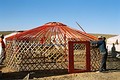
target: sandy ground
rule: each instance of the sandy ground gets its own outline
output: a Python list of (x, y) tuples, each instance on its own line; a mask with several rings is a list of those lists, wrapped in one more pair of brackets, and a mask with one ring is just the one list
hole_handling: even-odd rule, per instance
[[(26, 76), (26, 78), (30, 78), (29, 79), (30, 80), (120, 80), (120, 70), (111, 70), (104, 72), (100, 73), (94, 72), (89, 72), (79, 73), (67, 74), (69, 73), (61, 74), (57, 74), (59, 75), (49, 73), (49, 72), (44, 73), (42, 72), (31, 72), (33, 73), (28, 76), (27, 76), (29, 72), (14, 72), (14, 70), (12, 70), (6, 67), (4, 67), (0, 69), (1, 72), (2, 70), (2, 76), (1, 74), (0, 80), (19, 80), (17, 79), (23, 80)], [(27, 79), (24, 80), (29, 80)]]
[(79, 73), (69, 74), (58, 76), (54, 76), (41, 78), (37, 79), (39, 78), (35, 79), (36, 80), (120, 80), (120, 70), (111, 70), (113, 71), (108, 71), (103, 73), (89, 72), (83, 73)]

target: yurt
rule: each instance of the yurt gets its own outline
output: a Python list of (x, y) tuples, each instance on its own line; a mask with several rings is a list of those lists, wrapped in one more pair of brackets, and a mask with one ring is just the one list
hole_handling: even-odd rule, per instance
[(111, 51), (112, 46), (113, 48), (113, 43), (115, 45), (116, 51), (120, 52), (120, 35), (118, 35), (107, 39), (107, 43), (108, 51)]
[[(120, 67), (120, 35), (116, 35), (118, 36), (111, 37), (107, 39), (107, 45), (106, 45), (108, 49), (109, 56), (108, 56), (108, 60), (109, 64), (107, 64), (110, 69), (118, 69), (119, 71)], [(110, 55), (112, 57), (109, 58)], [(112, 65), (111, 66), (111, 64), (112, 64)]]
[[(24, 71), (39, 70), (43, 70), (64, 69), (68, 69), (68, 65), (69, 61), (68, 58), (70, 55), (69, 56), (68, 42), (71, 41), (84, 41), (97, 40), (97, 38), (91, 35), (81, 31), (74, 29), (73, 29), (66, 25), (59, 22), (50, 22), (38, 27), (28, 30), (14, 36), (10, 37), (7, 38), (6, 58), (6, 65), (11, 68), (18, 71)], [(94, 70), (98, 69), (99, 67), (99, 60), (100, 58), (97, 50), (92, 50), (94, 49), (90, 48), (91, 50), (90, 52), (91, 56), (89, 56), (91, 60), (91, 69)], [(85, 46), (81, 44), (78, 45), (78, 43), (75, 48), (72, 49), (78, 49), (80, 50), (75, 52), (77, 52), (76, 55), (82, 57), (75, 58), (76, 60), (78, 59), (82, 59), (86, 58), (86, 57), (83, 51), (87, 49), (83, 47)], [(83, 62), (85, 60), (81, 60), (81, 65)], [(77, 54), (81, 52), (81, 54)], [(82, 67), (84, 67), (83, 65)]]

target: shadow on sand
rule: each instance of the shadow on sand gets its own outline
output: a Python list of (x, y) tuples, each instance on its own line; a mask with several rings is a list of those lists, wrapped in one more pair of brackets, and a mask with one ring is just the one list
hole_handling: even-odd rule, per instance
[(45, 70), (47, 71), (43, 70), (45, 71), (26, 71), (16, 72), (2, 73), (1, 72), (0, 80), (16, 80), (25, 78), (29, 73), (29, 79), (38, 78), (46, 77), (53, 76), (61, 75), (68, 74), (68, 71), (66, 70)]

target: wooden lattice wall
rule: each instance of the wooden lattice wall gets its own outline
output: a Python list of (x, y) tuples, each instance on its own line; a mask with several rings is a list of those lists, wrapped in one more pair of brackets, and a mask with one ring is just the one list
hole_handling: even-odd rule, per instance
[(68, 64), (66, 48), (63, 48), (64, 45), (54, 44), (41, 44), (32, 42), (20, 41), (8, 41), (7, 44), (6, 52), (7, 54), (6, 58), (7, 66), (15, 70), (20, 71), (24, 71), (39, 70), (43, 70), (60, 69), (67, 69), (67, 62)]
[[(44, 70), (61, 69), (68, 69), (68, 45), (67, 47), (68, 43), (67, 45), (59, 44), (42, 44), (34, 42), (26, 41), (20, 41), (15, 40), (11, 41), (7, 41), (6, 56), (6, 60), (7, 66), (17, 71), (23, 71), (40, 70)], [(100, 57), (98, 49), (91, 49), (90, 54), (91, 52), (91, 71), (94, 71), (99, 69), (100, 61)], [(77, 57), (81, 59), (83, 59), (85, 55), (86, 54), (82, 55), (81, 53), (81, 56), (76, 56), (76, 60), (77, 58)], [(80, 46), (80, 47), (83, 51), (83, 47)], [(75, 48), (78, 49), (80, 48)]]
[(101, 56), (98, 48), (91, 48), (90, 52), (91, 58), (91, 71), (94, 71), (99, 70), (101, 60)]

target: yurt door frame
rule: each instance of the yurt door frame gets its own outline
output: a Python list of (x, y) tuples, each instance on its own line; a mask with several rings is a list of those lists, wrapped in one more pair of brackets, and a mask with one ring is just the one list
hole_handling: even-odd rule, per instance
[(69, 57), (68, 72), (70, 73), (83, 72), (90, 71), (90, 42), (86, 41), (69, 41), (68, 44), (69, 53)]

